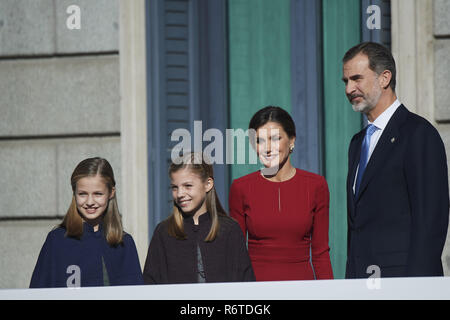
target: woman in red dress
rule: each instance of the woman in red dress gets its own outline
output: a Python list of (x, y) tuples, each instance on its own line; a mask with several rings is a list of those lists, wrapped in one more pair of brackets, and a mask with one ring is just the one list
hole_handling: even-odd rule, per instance
[(316, 174), (294, 168), (290, 161), (290, 154), (293, 150), (296, 136), (294, 122), (286, 111), (278, 107), (268, 106), (258, 111), (252, 118), (249, 125), (249, 132), (254, 132), (255, 136), (251, 140), (260, 160), (265, 168), (234, 180), (231, 187), (229, 199), (230, 215), (238, 221), (245, 236), (248, 236), (248, 249), (257, 281), (332, 279), (333, 275), (330, 261), (328, 239), (329, 215), (329, 193), (326, 179)]

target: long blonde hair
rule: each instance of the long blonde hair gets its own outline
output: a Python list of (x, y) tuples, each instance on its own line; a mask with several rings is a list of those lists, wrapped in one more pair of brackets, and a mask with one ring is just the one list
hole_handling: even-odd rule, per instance
[[(213, 166), (207, 162), (201, 153), (188, 153), (172, 162), (169, 168), (169, 178), (175, 172), (182, 169), (188, 169), (199, 176), (204, 183), (209, 178), (214, 179), (213, 172)], [(209, 243), (215, 239), (219, 231), (219, 216), (228, 217), (219, 200), (214, 185), (213, 185), (212, 189), (207, 193), (205, 201), (206, 203), (206, 208), (210, 215), (212, 222), (210, 230), (204, 241)], [(173, 210), (168, 219), (168, 231), (169, 235), (181, 240), (182, 239), (187, 239), (184, 230), (183, 216), (174, 200), (173, 202)]]
[[(96, 157), (94, 158), (89, 158), (82, 161), (78, 164), (71, 176), (71, 184), (73, 192), (71, 203), (63, 220), (59, 226), (66, 229), (66, 236), (80, 239), (83, 233), (83, 221), (81, 216), (77, 209), (75, 195), (77, 182), (84, 177), (99, 175), (104, 181), (110, 193), (111, 193), (116, 184), (112, 167), (106, 159)], [(107, 241), (111, 246), (115, 246), (123, 242), (123, 230), (120, 213), (117, 205), (116, 194), (110, 200), (103, 216), (103, 231)]]

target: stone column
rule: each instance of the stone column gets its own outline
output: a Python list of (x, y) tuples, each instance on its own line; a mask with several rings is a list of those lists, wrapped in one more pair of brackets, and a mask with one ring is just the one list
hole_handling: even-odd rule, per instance
[(134, 238), (137, 248), (141, 264), (144, 265), (148, 247), (148, 196), (147, 115), (146, 76), (145, 8), (145, 0), (130, 1), (120, 0), (120, 31), (119, 35), (120, 69), (121, 119), (121, 140), (123, 195), (123, 201), (122, 210), (124, 227)]
[[(447, 156), (449, 160), (450, 137), (450, 85), (450, 2), (446, 0), (392, 0), (391, 4), (392, 22), (392, 49), (397, 65), (397, 93), (400, 100), (406, 107), (430, 121), (438, 130), (446, 146)], [(450, 275), (450, 237), (448, 237), (443, 252), (442, 258), (445, 275)]]
[(392, 24), (392, 50), (397, 66), (397, 86), (396, 93), (402, 103), (411, 111), (419, 114), (435, 125), (434, 114), (434, 99), (433, 90), (434, 86), (433, 79), (434, 73), (433, 50), (433, 33), (432, 0), (392, 0), (391, 4)]

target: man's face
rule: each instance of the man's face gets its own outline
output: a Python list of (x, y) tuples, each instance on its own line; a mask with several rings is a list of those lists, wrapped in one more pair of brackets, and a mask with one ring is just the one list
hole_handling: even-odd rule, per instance
[(382, 88), (379, 81), (379, 76), (369, 68), (369, 62), (368, 57), (364, 54), (360, 53), (350, 60), (345, 63), (343, 67), (343, 76), (342, 80), (344, 81), (346, 88), (346, 95), (353, 107), (353, 110), (367, 114), (369, 112), (374, 109), (378, 102), (382, 93)]

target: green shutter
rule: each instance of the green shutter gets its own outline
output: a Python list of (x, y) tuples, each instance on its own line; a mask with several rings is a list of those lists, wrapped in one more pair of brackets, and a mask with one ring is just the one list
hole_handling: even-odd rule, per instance
[(324, 59), (323, 63), (324, 95), (324, 108), (325, 162), (325, 174), (330, 190), (330, 235), (331, 259), (335, 278), (344, 278), (345, 274), (347, 235), (346, 182), (348, 167), (348, 148), (351, 137), (361, 129), (361, 117), (359, 113), (354, 112), (345, 95), (345, 87), (342, 81), (342, 57), (348, 49), (360, 42), (360, 0), (347, 0), (343, 1), (329, 0), (323, 0), (323, 45)]
[[(241, 128), (247, 131), (249, 120), (255, 112), (266, 105), (277, 105), (291, 112), (291, 92), (290, 55), (290, 0), (229, 0), (229, 75), (230, 97), (230, 128)], [(234, 179), (259, 169), (258, 165), (233, 164), (231, 170), (231, 178)], [(237, 159), (235, 151), (235, 164)]]

